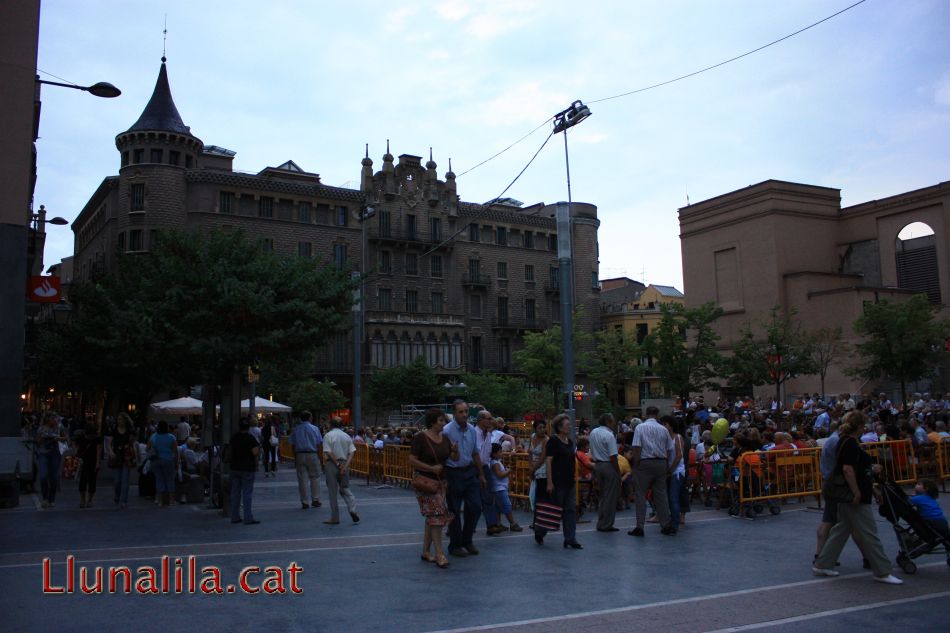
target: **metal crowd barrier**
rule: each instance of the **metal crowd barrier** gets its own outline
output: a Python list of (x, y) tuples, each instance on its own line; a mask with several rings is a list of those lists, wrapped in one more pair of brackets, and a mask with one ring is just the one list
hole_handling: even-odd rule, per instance
[(502, 456), (502, 462), (509, 471), (509, 496), (513, 503), (517, 502), (527, 507), (529, 499), (531, 480), (531, 465), (528, 453), (509, 453)]
[(356, 450), (350, 464), (350, 473), (354, 475), (368, 476), (369, 472), (370, 450), (367, 444), (362, 443), (355, 445)]
[(738, 486), (740, 503), (814, 496), (820, 499), (822, 482), (819, 466), (821, 448), (806, 448), (786, 450), (760, 451), (745, 455), (738, 460), (739, 472)]
[(278, 459), (281, 460), (294, 461), (294, 455), (292, 447), (288, 437), (284, 436), (285, 437), (280, 437), (280, 441), (278, 451)]
[(384, 447), (382, 459), (383, 463), (383, 480), (402, 485), (408, 485), (411, 480), (413, 475), (413, 471), (409, 463), (410, 447), (403, 445), (397, 445), (391, 444)]
[(880, 464), (883, 470), (881, 477), (887, 480), (891, 480), (899, 484), (911, 484), (917, 482), (917, 460), (911, 442), (907, 439), (881, 442), (865, 443), (861, 445), (864, 450), (870, 454), (875, 463)]
[(946, 480), (950, 478), (950, 440), (945, 440), (937, 446), (936, 454), (938, 462), (940, 477), (942, 481), (944, 491), (946, 491)]

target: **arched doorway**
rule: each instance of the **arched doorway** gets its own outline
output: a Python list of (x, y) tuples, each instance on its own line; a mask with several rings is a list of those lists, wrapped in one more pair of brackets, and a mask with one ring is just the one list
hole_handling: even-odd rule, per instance
[(941, 303), (940, 282), (939, 282), (935, 236), (932, 227), (922, 222), (914, 222), (904, 226), (898, 234), (896, 240), (896, 258), (897, 280), (899, 287), (926, 294), (930, 303), (937, 304)]

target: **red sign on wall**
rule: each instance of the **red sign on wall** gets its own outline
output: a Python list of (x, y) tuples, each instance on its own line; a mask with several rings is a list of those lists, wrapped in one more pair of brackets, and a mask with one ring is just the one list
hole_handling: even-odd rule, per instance
[(57, 303), (61, 298), (61, 281), (59, 277), (55, 276), (31, 276), (27, 288), (27, 300), (35, 302)]

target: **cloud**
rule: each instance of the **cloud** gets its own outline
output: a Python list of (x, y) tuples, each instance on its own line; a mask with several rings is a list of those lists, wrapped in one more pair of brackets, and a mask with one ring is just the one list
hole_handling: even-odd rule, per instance
[(398, 31), (404, 28), (406, 20), (414, 15), (419, 11), (418, 7), (409, 5), (404, 5), (386, 14), (384, 21), (385, 29), (392, 31)]
[(937, 84), (934, 96), (934, 100), (937, 105), (950, 106), (950, 73), (945, 73), (937, 83)]
[(564, 93), (545, 91), (537, 81), (510, 87), (502, 91), (503, 95), (478, 105), (478, 112), (471, 118), (477, 123), (489, 126), (536, 125), (554, 113), (560, 111), (569, 100)]
[(469, 15), (470, 9), (467, 3), (456, 0), (450, 0), (436, 4), (435, 10), (443, 18), (450, 21), (458, 21)]

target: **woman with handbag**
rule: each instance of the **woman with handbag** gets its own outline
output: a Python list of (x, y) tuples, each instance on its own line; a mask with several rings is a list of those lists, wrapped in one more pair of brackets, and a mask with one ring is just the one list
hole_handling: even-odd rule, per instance
[(530, 439), (529, 453), (531, 462), (531, 482), (529, 494), (529, 499), (532, 512), (535, 508), (535, 504), (537, 488), (544, 486), (547, 479), (544, 450), (549, 439), (547, 428), (547, 422), (543, 419), (538, 419), (533, 422), (534, 432)]
[(125, 412), (119, 414), (114, 428), (106, 444), (109, 468), (113, 471), (114, 479), (114, 503), (124, 510), (127, 506), (130, 476), (131, 470), (136, 464), (135, 448), (133, 442), (133, 433), (131, 420)]
[[(448, 509), (445, 498), (447, 486), (445, 476), (445, 463), (450, 457), (457, 459), (457, 447), (441, 433), (446, 423), (446, 416), (444, 412), (432, 407), (426, 413), (424, 419), (425, 430), (413, 436), (410, 452), (409, 463), (415, 472), (411, 483), (416, 492), (421, 514), (426, 518), (421, 559), (426, 562), (435, 562), (438, 567), (443, 569), (449, 566), (449, 562), (443, 550), (442, 541), (442, 530), (453, 521), (454, 516)], [(434, 546), (435, 554), (434, 558), (429, 550)]]
[(566, 414), (560, 414), (553, 419), (552, 424), (555, 435), (548, 440), (545, 450), (546, 481), (538, 481), (536, 488), (536, 509), (534, 522), (535, 540), (538, 545), (543, 545), (543, 538), (549, 530), (556, 530), (559, 523), (563, 523), (564, 539), (564, 548), (583, 549), (582, 545), (576, 541), (575, 504), (576, 500), (575, 485), (575, 446), (570, 437), (571, 420)]
[(260, 443), (263, 450), (263, 457), (264, 477), (276, 476), (278, 461), (278, 450), (280, 442), (280, 429), (278, 421), (275, 417), (267, 420), (261, 432), (261, 439)]
[(837, 463), (831, 476), (824, 486), (824, 495), (836, 504), (838, 519), (812, 568), (814, 575), (831, 577), (840, 575), (833, 567), (851, 534), (870, 564), (875, 581), (887, 584), (898, 585), (904, 582), (890, 573), (891, 566), (877, 532), (876, 522), (871, 509), (871, 497), (876, 497), (880, 502), (880, 493), (873, 489), (872, 470), (872, 457), (862, 449), (858, 440), (867, 422), (867, 416), (861, 411), (853, 410), (845, 416), (839, 429), (841, 439), (837, 448)]

